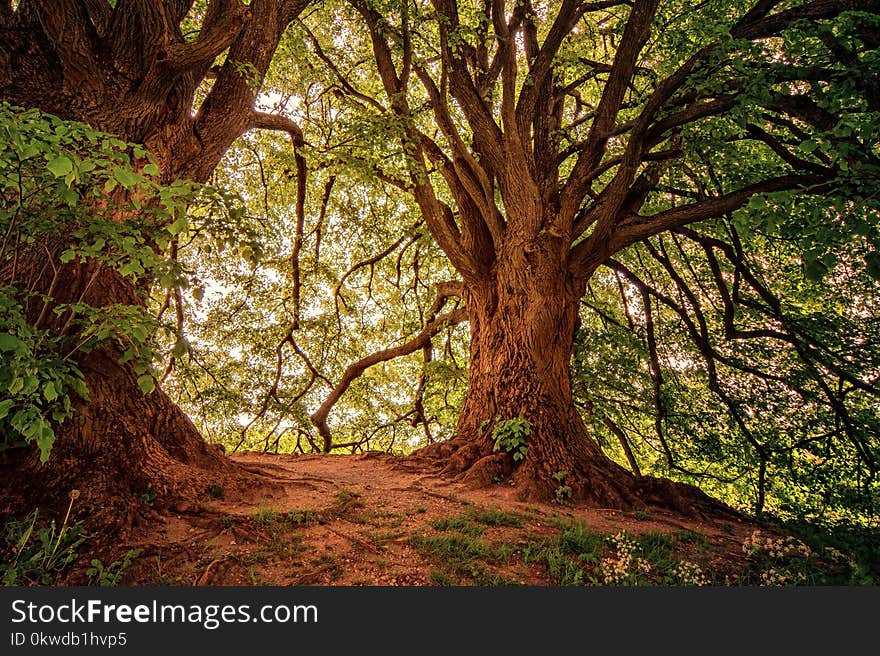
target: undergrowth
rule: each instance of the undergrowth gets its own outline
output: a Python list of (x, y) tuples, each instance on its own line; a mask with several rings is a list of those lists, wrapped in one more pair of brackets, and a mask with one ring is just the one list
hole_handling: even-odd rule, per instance
[[(779, 537), (776, 533), (756, 531), (743, 542), (741, 556), (725, 554), (702, 535), (692, 531), (600, 534), (581, 522), (552, 518), (553, 533), (540, 535), (531, 532), (520, 516), (495, 510), (489, 511), (470, 508), (466, 512), (429, 521), (431, 531), (413, 532), (408, 543), (431, 562), (431, 582), (436, 585), (505, 585), (522, 583), (536, 568), (558, 586), (702, 586), (876, 585), (880, 580), (880, 544), (876, 532), (850, 528), (820, 529), (814, 526), (788, 526), (789, 537)], [(524, 529), (516, 538), (492, 538), (491, 528), (505, 526)]]
[[(44, 518), (38, 507), (22, 519), (10, 518), (3, 524), (0, 546), (0, 580), (4, 586), (64, 585), (69, 577), (77, 578), (77, 566), (81, 558), (81, 551), (91, 537), (86, 531), (82, 520), (71, 520), (71, 511), (79, 493), (74, 489), (64, 519), (58, 524), (54, 518)], [(126, 552), (120, 560), (104, 563), (100, 558), (93, 558), (84, 573), (89, 585), (114, 586), (121, 584), (124, 573), (141, 552), (137, 548)]]

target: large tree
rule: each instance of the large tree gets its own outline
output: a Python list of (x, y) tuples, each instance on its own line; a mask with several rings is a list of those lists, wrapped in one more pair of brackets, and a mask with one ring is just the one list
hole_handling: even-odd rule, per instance
[[(234, 140), (252, 128), (284, 130), (296, 141), (299, 128), (288, 119), (255, 111), (253, 102), (285, 30), (306, 5), (305, 0), (256, 0), (246, 5), (236, 0), (120, 0), (113, 2), (102, 0), (4, 0), (0, 5), (0, 99), (22, 107), (36, 108), (68, 120), (80, 121), (127, 142), (145, 145), (155, 156), (160, 178), (167, 182), (181, 179), (205, 182)], [(10, 463), (3, 479), (13, 499), (43, 503), (77, 486), (107, 520), (124, 519), (134, 491), (161, 494), (184, 489), (202, 493), (207, 480), (228, 465), (215, 450), (209, 449), (187, 416), (160, 390), (144, 396), (132, 363), (120, 364), (120, 349), (106, 346), (78, 358), (90, 399), (59, 430), (52, 459), (40, 466), (34, 453)], [(0, 282), (50, 295), (56, 304), (83, 303), (100, 308), (115, 304), (143, 306), (150, 280), (134, 281), (86, 256), (65, 264), (56, 259), (67, 245), (59, 242), (45, 249), (42, 241), (32, 247), (22, 245), (15, 259), (0, 263)], [(40, 306), (31, 303), (29, 321), (38, 324)], [(60, 329), (60, 324), (44, 323), (44, 327)]]
[[(846, 222), (827, 200), (838, 196), (864, 210), (865, 177), (876, 173), (878, 154), (872, 136), (878, 106), (875, 32), (880, 4), (871, 0), (686, 4), (655, 0), (530, 2), (435, 0), (429, 3), (352, 1), (345, 21), (309, 33), (316, 58), (324, 63), (327, 82), (360, 116), (371, 115), (393, 143), (383, 155), (360, 153), (387, 179), (389, 158), (404, 163), (404, 178), (388, 180), (411, 192), (434, 239), (459, 274), (471, 335), (468, 388), (454, 439), (425, 449), (425, 455), (438, 457), (447, 471), (484, 484), (509, 474), (523, 498), (551, 496), (562, 476), (575, 498), (608, 505), (626, 505), (642, 500), (684, 501), (687, 492), (625, 471), (605, 457), (587, 432), (572, 399), (570, 364), (581, 299), (593, 274), (622, 250), (663, 232), (737, 213), (751, 203), (755, 217), (768, 196), (783, 212), (793, 198), (817, 198), (814, 215), (829, 224)], [(319, 425), (326, 417), (323, 408), (313, 417)]]

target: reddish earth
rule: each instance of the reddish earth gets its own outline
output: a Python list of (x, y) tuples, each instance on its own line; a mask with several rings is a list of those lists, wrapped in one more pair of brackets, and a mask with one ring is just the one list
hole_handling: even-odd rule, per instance
[[(545, 561), (527, 556), (573, 521), (582, 522), (593, 532), (601, 535), (654, 533), (699, 538), (681, 543), (679, 557), (697, 562), (718, 581), (722, 575), (735, 582), (744, 565), (742, 544), (758, 527), (746, 518), (690, 519), (653, 509), (635, 512), (516, 501), (511, 488), (502, 484), (477, 490), (428, 472), (405, 460), (377, 452), (357, 456), (315, 455), (298, 456), (243, 453), (231, 458), (249, 473), (246, 485), (224, 490), (218, 482), (203, 499), (167, 508), (156, 498), (152, 515), (109, 554), (100, 554), (105, 564), (119, 558), (129, 549), (141, 550), (121, 582), (126, 585), (345, 585), (513, 584), (550, 585), (556, 583)], [(479, 544), (493, 551), (451, 567), (419, 537), (454, 536), (453, 545)], [(473, 520), (478, 511), (490, 511), (481, 519)], [(449, 525), (461, 531), (449, 533)]]

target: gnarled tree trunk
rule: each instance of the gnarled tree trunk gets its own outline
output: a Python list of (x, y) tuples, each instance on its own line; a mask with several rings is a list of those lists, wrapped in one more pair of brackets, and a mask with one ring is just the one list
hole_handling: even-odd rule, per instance
[[(156, 156), (164, 180), (206, 181), (233, 141), (250, 128), (278, 129), (299, 134), (291, 121), (254, 112), (255, 80), (266, 73), (284, 29), (306, 5), (308, 0), (255, 0), (249, 4), (212, 0), (207, 3), (197, 39), (185, 38), (180, 26), (193, 4), (191, 0), (156, 3), (83, 3), (64, 0), (21, 0), (15, 7), (0, 4), (0, 99), (27, 108), (35, 107), (68, 120), (78, 120), (130, 142), (145, 144)], [(130, 365), (119, 364), (120, 352), (107, 347), (77, 358), (89, 390), (89, 400), (78, 408), (75, 416), (56, 428), (56, 440), (49, 462), (40, 464), (33, 450), (6, 454), (0, 486), (0, 508), (7, 512), (29, 511), (34, 505), (64, 507), (71, 488), (80, 490), (79, 512), (91, 512), (91, 526), (111, 532), (128, 525), (139, 495), (156, 494), (160, 503), (180, 494), (190, 496), (203, 493), (209, 483), (224, 483), (233, 467), (218, 450), (206, 444), (189, 418), (159, 389), (144, 396)], [(49, 294), (59, 303), (81, 301), (97, 307), (113, 304), (144, 304), (144, 291), (109, 269), (98, 269), (93, 261), (76, 261), (63, 266), (53, 287), (43, 252), (23, 250), (17, 257), (17, 268), (0, 268), (0, 284), (16, 284)], [(197, 112), (194, 108), (196, 90), (210, 72), (215, 81)], [(226, 51), (228, 56), (223, 65), (213, 68), (216, 58)]]
[[(63, 507), (71, 490), (79, 490), (76, 516), (88, 516), (92, 527), (109, 534), (128, 527), (136, 516), (138, 501), (155, 498), (163, 504), (181, 497), (194, 498), (204, 494), (209, 484), (224, 484), (233, 467), (219, 448), (207, 445), (187, 415), (159, 388), (145, 396), (130, 365), (120, 364), (123, 349), (106, 347), (76, 357), (89, 393), (88, 401), (79, 404), (74, 415), (55, 428), (56, 438), (49, 461), (40, 463), (36, 449), (7, 451), (2, 482), (3, 510), (14, 515), (37, 507)], [(11, 265), (0, 269), (0, 282), (21, 288), (52, 289), (53, 304), (82, 303), (98, 307), (114, 304), (139, 305), (144, 301), (134, 285), (114, 272), (91, 261), (76, 261), (62, 266), (55, 275), (46, 264), (46, 254), (26, 249), (18, 255), (14, 276)], [(40, 328), (60, 329), (68, 314), (48, 313)], [(29, 322), (35, 325), (42, 303), (25, 306)]]
[[(637, 477), (604, 455), (596, 442), (589, 435), (572, 398), (570, 366), (580, 298), (583, 292), (569, 274), (554, 238), (542, 236), (531, 242), (512, 243), (499, 259), (491, 275), (479, 283), (469, 285), (465, 294), (471, 327), (470, 365), (467, 391), (454, 440), (424, 448), (419, 455), (440, 458), (446, 473), (457, 474), (465, 481), (480, 486), (503, 480), (515, 485), (517, 496), (524, 500), (568, 499), (599, 507), (631, 508), (653, 503), (689, 513), (715, 504), (698, 489), (661, 479)], [(524, 418), (530, 425), (524, 458), (518, 459), (503, 449), (495, 450), (494, 429), (502, 422)]]

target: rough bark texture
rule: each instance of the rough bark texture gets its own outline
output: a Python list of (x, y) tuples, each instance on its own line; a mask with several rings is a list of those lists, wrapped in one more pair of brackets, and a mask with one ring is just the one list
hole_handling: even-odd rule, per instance
[[(131, 367), (119, 364), (121, 349), (103, 348), (78, 357), (77, 362), (89, 391), (89, 402), (80, 404), (75, 415), (56, 428), (56, 440), (49, 462), (41, 464), (35, 449), (7, 452), (0, 492), (3, 511), (14, 515), (40, 507), (63, 507), (70, 491), (76, 488), (80, 493), (77, 503), (78, 516), (88, 516), (92, 528), (108, 534), (127, 528), (135, 518), (139, 499), (156, 497), (162, 504), (182, 497), (196, 498), (204, 493), (209, 484), (224, 484), (233, 468), (218, 447), (208, 446), (190, 420), (160, 388), (144, 396)], [(97, 307), (110, 304), (138, 305), (144, 301), (131, 284), (108, 269), (96, 267), (93, 262), (76, 262), (63, 266), (53, 286), (49, 279), (54, 277), (43, 256), (25, 251), (19, 255), (16, 276), (12, 277), (10, 268), (0, 269), (0, 280), (20, 287), (53, 288), (53, 298), (60, 303), (84, 302)], [(53, 316), (52, 320), (41, 325), (45, 328), (59, 328), (67, 315)], [(34, 324), (40, 304), (33, 304), (28, 319)]]
[[(264, 76), (284, 29), (307, 3), (281, 0), (256, 0), (247, 6), (233, 0), (212, 0), (208, 5), (198, 38), (187, 42), (179, 25), (193, 3), (186, 0), (143, 3), (120, 0), (116, 5), (60, 0), (49, 2), (22, 0), (14, 10), (0, 14), (0, 99), (25, 107), (32, 107), (115, 134), (125, 141), (145, 144), (158, 157), (163, 179), (206, 181), (234, 139), (259, 123), (252, 108), (256, 91), (250, 75)], [(188, 417), (160, 389), (144, 396), (131, 367), (118, 364), (120, 353), (106, 348), (79, 358), (90, 399), (79, 408), (75, 416), (56, 429), (56, 440), (50, 460), (41, 466), (34, 452), (6, 453), (0, 489), (2, 512), (30, 511), (34, 506), (65, 506), (70, 489), (80, 490), (79, 512), (91, 512), (91, 526), (112, 533), (130, 524), (139, 494), (156, 494), (158, 503), (202, 494), (209, 483), (224, 483), (233, 468), (218, 449), (206, 444)], [(92, 262), (74, 262), (64, 266), (52, 294), (58, 303), (82, 300), (94, 306), (143, 303), (143, 296), (134, 285), (108, 269), (96, 271)], [(0, 282), (31, 286), (44, 293), (49, 291), (44, 252), (20, 251), (14, 280), (10, 269), (0, 269)], [(193, 111), (196, 90), (212, 69), (215, 58), (228, 49), (227, 62), (213, 73), (214, 83), (198, 112)]]
[[(559, 498), (607, 508), (631, 508), (656, 504), (688, 514), (723, 511), (723, 507), (693, 487), (659, 479), (636, 476), (605, 456), (586, 428), (572, 400), (570, 368), (579, 299), (582, 293), (563, 267), (559, 255), (559, 240), (546, 235), (532, 242), (512, 245), (483, 284), (468, 285), (466, 296), (471, 329), (470, 367), (467, 393), (454, 440), (423, 448), (415, 457), (437, 459), (444, 471), (481, 487), (502, 481), (515, 485), (518, 497), (524, 500), (557, 499), (556, 490), (563, 486), (570, 487)], [(518, 462), (504, 450), (494, 451), (493, 429), (498, 421), (525, 418), (531, 425), (525, 458)]]

